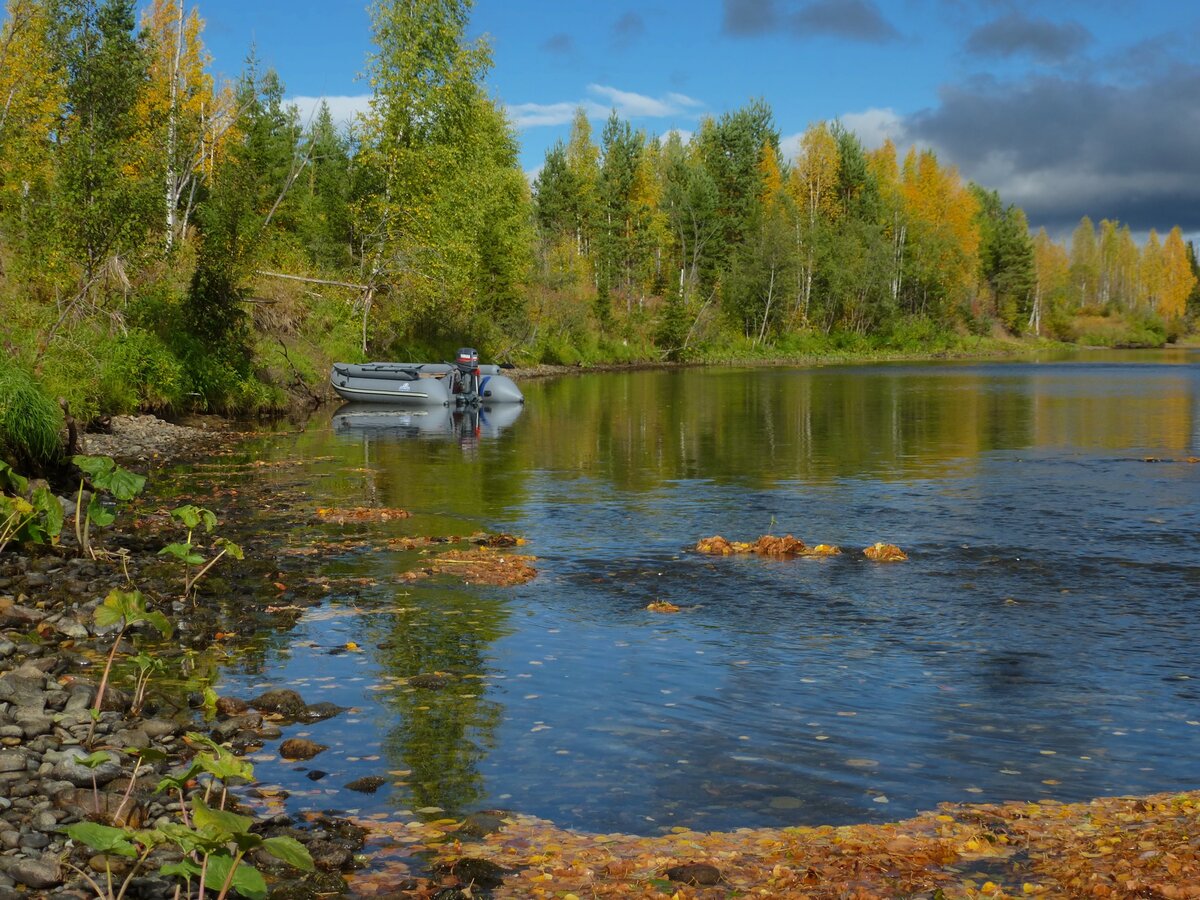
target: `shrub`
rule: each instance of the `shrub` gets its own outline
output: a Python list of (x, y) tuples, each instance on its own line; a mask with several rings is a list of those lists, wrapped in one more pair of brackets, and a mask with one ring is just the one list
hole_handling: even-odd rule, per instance
[(183, 396), (183, 377), (182, 366), (165, 343), (154, 334), (140, 329), (132, 329), (127, 334), (116, 339), (108, 349), (100, 378), (102, 408), (113, 411), (163, 410), (179, 406)]

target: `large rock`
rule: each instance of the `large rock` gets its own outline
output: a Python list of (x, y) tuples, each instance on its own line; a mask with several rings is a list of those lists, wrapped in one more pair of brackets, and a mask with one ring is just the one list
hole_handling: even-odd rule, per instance
[(17, 883), (36, 890), (44, 890), (63, 883), (63, 875), (61, 867), (57, 860), (50, 857), (39, 859), (32, 859), (20, 857), (9, 857), (0, 862), (9, 876)]
[(94, 767), (84, 766), (78, 761), (89, 756), (88, 752), (78, 747), (71, 747), (64, 751), (63, 757), (55, 764), (52, 774), (55, 778), (67, 781), (78, 787), (107, 784), (122, 773), (123, 767), (118, 755), (110, 752), (108, 758)]
[(18, 749), (0, 751), (0, 773), (23, 772), (27, 769), (28, 754), (24, 750)]
[(26, 666), (0, 676), (0, 702), (8, 702), (19, 708), (32, 710), (39, 713), (44, 711), (46, 702), (45, 677), (40, 671)]

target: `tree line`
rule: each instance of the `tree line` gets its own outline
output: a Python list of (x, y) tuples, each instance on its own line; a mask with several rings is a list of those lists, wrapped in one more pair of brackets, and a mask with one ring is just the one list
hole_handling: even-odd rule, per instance
[(1118, 222), (1082, 223), (1068, 246), (1030, 232), (1023, 212), (923, 150), (869, 149), (838, 123), (814, 123), (787, 157), (771, 109), (762, 100), (702, 121), (694, 134), (647, 135), (613, 113), (596, 137), (584, 112), (577, 113), (568, 141), (552, 146), (531, 186), (520, 167), (516, 131), (484, 84), (492, 61), (487, 43), (466, 39), (470, 0), (378, 0), (370, 7), (374, 48), (367, 61), (371, 108), (343, 127), (323, 104), (307, 121), (285, 99), (284, 83), (250, 53), (239, 77), (227, 84), (213, 79), (199, 11), (176, 0), (153, 0), (139, 20), (133, 0), (9, 0), (0, 36), (0, 300), (4, 304), (6, 369), (26, 372), (84, 416), (136, 408), (263, 409), (283, 404), (283, 388), (312, 392), (332, 359), (434, 357), (469, 342), (496, 359), (560, 362), (782, 354), (846, 341), (919, 342), (933, 336), (1004, 333), (1071, 338), (1080, 313), (1178, 326), (1195, 299), (1196, 258), (1176, 228), (1139, 246)]

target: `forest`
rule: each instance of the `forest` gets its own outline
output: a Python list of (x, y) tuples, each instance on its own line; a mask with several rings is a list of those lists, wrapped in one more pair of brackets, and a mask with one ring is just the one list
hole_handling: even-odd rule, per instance
[(837, 122), (814, 122), (794, 155), (784, 154), (771, 108), (760, 99), (701, 121), (693, 135), (649, 135), (613, 114), (597, 130), (581, 109), (566, 142), (552, 146), (532, 183), (519, 165), (517, 132), (486, 85), (491, 59), (487, 41), (467, 39), (470, 0), (378, 0), (371, 7), (374, 50), (366, 61), (371, 109), (345, 126), (324, 107), (303, 121), (278, 73), (263, 69), (251, 48), (236, 82), (217, 83), (204, 43), (202, 10), (173, 0), (153, 0), (139, 21), (134, 0), (9, 0), (0, 35), (0, 417), (0, 456), (36, 467), (57, 453), (64, 412), (82, 423), (118, 412), (261, 414), (320, 396), (332, 360), (445, 358), (457, 345), (476, 345), (485, 359), (526, 365), (771, 360), (977, 350), (998, 342), (1050, 340), (1112, 346), (1155, 346), (1185, 335), (1200, 304), (1195, 250), (1176, 227), (1140, 243), (1120, 221), (1083, 219), (1067, 242), (1031, 230), (1023, 212), (986, 187), (966, 182), (929, 149), (869, 148)]

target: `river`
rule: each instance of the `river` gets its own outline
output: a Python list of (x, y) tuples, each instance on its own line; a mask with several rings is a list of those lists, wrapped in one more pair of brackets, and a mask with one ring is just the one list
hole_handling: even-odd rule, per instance
[[(1062, 799), (1195, 788), (1200, 780), (1200, 466), (1186, 460), (1200, 455), (1200, 353), (1178, 350), (1018, 361), (753, 369), (691, 369), (588, 375), (525, 383), (527, 404), (517, 417), (349, 419), (326, 411), (300, 432), (260, 436), (212, 465), (181, 467), (158, 479), (160, 498), (220, 495), (251, 538), (239, 602), (284, 606), (304, 596), (303, 609), (221, 665), (217, 691), (247, 696), (274, 685), (351, 708), (333, 719), (287, 730), (330, 747), (308, 763), (282, 761), (271, 743), (254, 755), (260, 780), (289, 790), (291, 806), (375, 814), (459, 815), (482, 808), (511, 809), (589, 831), (656, 833), (677, 825), (699, 829), (895, 820), (945, 801)], [(519, 534), (540, 575), (521, 587), (478, 587), (439, 578), (410, 583), (398, 576), (421, 562), (421, 552), (388, 549), (387, 537), (464, 535), (481, 530)], [(712, 558), (691, 550), (703, 536), (748, 540), (769, 533), (840, 545), (847, 552), (828, 559)], [(369, 524), (333, 525), (316, 514), (329, 507), (403, 507), (412, 518)], [(860, 550), (878, 540), (898, 544), (911, 558), (891, 565), (866, 561)], [(375, 795), (348, 792), (343, 785), (366, 774), (388, 779)], [(408, 676), (447, 672), (447, 687), (416, 690)], [(674, 615), (645, 610), (658, 599), (680, 606)]]

